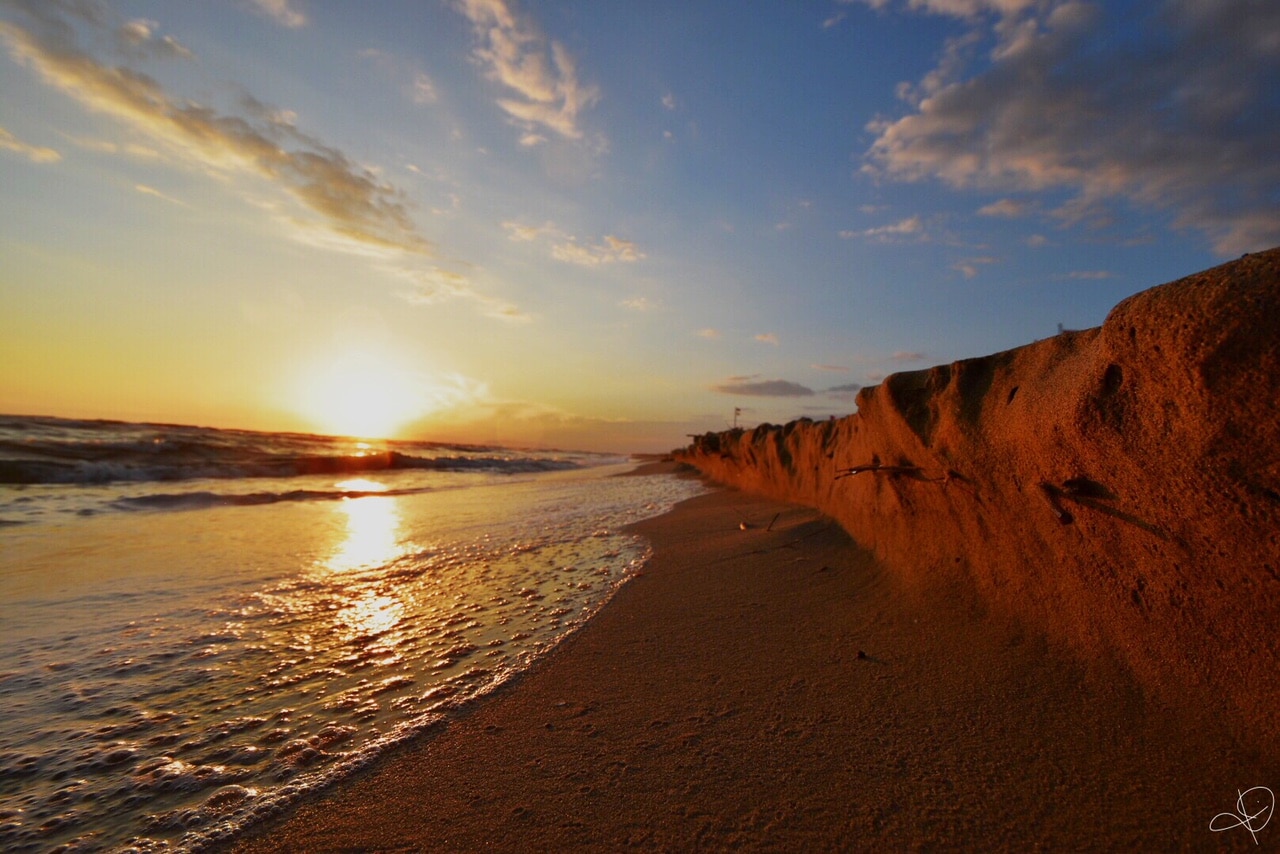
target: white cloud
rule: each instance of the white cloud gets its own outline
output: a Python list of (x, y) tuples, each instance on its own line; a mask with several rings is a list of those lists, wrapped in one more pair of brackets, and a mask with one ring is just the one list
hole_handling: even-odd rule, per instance
[(123, 144), (100, 138), (80, 137), (67, 136), (74, 144), (83, 149), (99, 153), (117, 155), (126, 155), (145, 160), (156, 160), (161, 158), (160, 152), (156, 149), (133, 142)]
[(376, 48), (368, 48), (358, 51), (357, 56), (370, 62), (401, 90), (407, 99), (418, 106), (426, 106), (436, 104), (439, 100), (439, 93), (435, 80), (415, 62), (387, 51)]
[(51, 148), (29, 144), (18, 139), (5, 128), (0, 127), (0, 149), (11, 151), (21, 155), (35, 163), (54, 163), (59, 161), (63, 158), (58, 151)]
[(279, 24), (288, 28), (299, 28), (305, 26), (308, 20), (304, 13), (295, 8), (291, 0), (251, 0), (252, 4), (256, 7), (258, 11), (273, 19)]
[[(973, 18), (986, 13), (995, 13), (1001, 15), (1014, 15), (1034, 7), (1041, 0), (904, 0), (903, 4), (913, 10), (921, 10), (929, 13), (964, 18)], [(891, 5), (891, 0), (859, 0), (865, 5), (877, 10), (881, 10)], [(851, 3), (853, 0), (839, 0), (844, 3)]]
[(154, 20), (137, 19), (128, 22), (121, 26), (119, 30), (120, 34), (128, 41), (135, 44), (141, 44), (151, 39), (154, 29), (157, 24)]
[(501, 224), (512, 241), (531, 242), (545, 239), (550, 243), (550, 255), (557, 260), (582, 266), (595, 266), (614, 263), (635, 263), (646, 257), (635, 242), (610, 235), (605, 235), (599, 243), (591, 244), (580, 243), (575, 236), (565, 232), (549, 221), (539, 226), (528, 226), (512, 220)]
[(412, 99), (415, 103), (424, 105), (437, 103), (438, 99), (436, 87), (430, 76), (423, 72), (417, 72), (414, 77), (412, 87)]
[(922, 241), (927, 239), (922, 218), (918, 214), (893, 223), (860, 231), (844, 230), (839, 232), (839, 236), (844, 239), (851, 239), (857, 237), (862, 237), (877, 242), (885, 243), (898, 242), (908, 239)]
[(136, 192), (157, 198), (170, 203), (184, 207), (190, 207), (188, 204), (161, 191), (148, 185), (139, 183), (134, 186)]
[(867, 170), (903, 180), (937, 179), (957, 189), (1031, 193), (1063, 190), (1074, 195), (1052, 213), (1064, 223), (1105, 222), (1104, 208), (1119, 202), (1171, 213), (1175, 228), (1204, 232), (1218, 253), (1231, 254), (1280, 243), (1280, 123), (1275, 122), (1275, 92), (1280, 85), (1280, 4), (1247, 0), (1164, 0), (1122, 26), (1132, 39), (1103, 37), (1119, 29), (1101, 5), (1065, 0), (910, 0), (908, 7), (970, 20), (971, 34), (994, 44), (984, 63), (971, 72), (955, 50), (920, 85), (908, 88), (910, 112), (897, 120), (873, 122), (869, 127), (877, 136), (867, 155)]
[(756, 341), (774, 346), (778, 346), (779, 342), (777, 335), (773, 333), (762, 333), (755, 336)]
[(385, 270), (410, 282), (413, 288), (400, 294), (407, 302), (422, 305), (432, 305), (455, 299), (461, 299), (474, 302), (485, 316), (511, 323), (526, 323), (533, 319), (512, 303), (478, 292), (466, 274), (437, 267), (390, 267)]
[(525, 131), (524, 140), (534, 139), (530, 134), (539, 126), (568, 139), (577, 140), (585, 136), (579, 125), (579, 114), (599, 100), (598, 88), (579, 82), (575, 61), (559, 42), (548, 42), (531, 23), (520, 19), (505, 0), (458, 0), (458, 9), (472, 24), (478, 43), (474, 55), (486, 69), (487, 76), (507, 89), (512, 96), (498, 99), (498, 105)]
[(977, 211), (979, 215), (993, 217), (1016, 218), (1024, 215), (1027, 211), (1029, 206), (1026, 202), (1005, 198), (981, 207)]
[(952, 268), (962, 273), (965, 278), (973, 278), (978, 275), (980, 265), (987, 265), (998, 263), (999, 259), (993, 257), (986, 256), (962, 259), (953, 264)]
[(593, 266), (618, 262), (633, 263), (645, 258), (644, 253), (640, 252), (634, 242), (621, 239), (611, 235), (606, 235), (601, 243), (592, 245), (579, 244), (573, 237), (564, 242), (553, 245), (551, 249), (552, 257), (565, 262), (586, 266)]
[(711, 340), (715, 340), (720, 338), (721, 334), (719, 330), (712, 328), (704, 328), (699, 330), (696, 334), (701, 337)]
[(156, 37), (157, 22), (145, 19), (136, 19), (125, 23), (117, 29), (117, 36), (126, 53), (139, 56), (151, 56), (190, 59), (195, 58), (191, 51), (171, 36)]
[(562, 234), (550, 221), (540, 226), (526, 226), (513, 221), (502, 222), (502, 227), (508, 231), (510, 240), (529, 242), (536, 240), (546, 235), (560, 236)]

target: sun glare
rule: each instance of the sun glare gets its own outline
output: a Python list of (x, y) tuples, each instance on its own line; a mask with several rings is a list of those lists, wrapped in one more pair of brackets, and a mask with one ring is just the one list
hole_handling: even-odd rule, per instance
[(431, 406), (423, 381), (387, 357), (368, 352), (357, 352), (344, 355), (313, 366), (301, 386), (298, 404), (298, 411), (324, 433), (365, 438), (391, 438), (409, 422), (428, 413)]

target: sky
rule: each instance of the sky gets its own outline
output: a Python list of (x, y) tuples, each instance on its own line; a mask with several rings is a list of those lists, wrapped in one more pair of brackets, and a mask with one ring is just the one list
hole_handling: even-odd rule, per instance
[(1280, 6), (1269, 0), (652, 0), (602, 3), (597, 0), (227, 0), (199, 3), (0, 0), (0, 412), (614, 451), (664, 451), (687, 443), (686, 434), (852, 413), (856, 391), (890, 374), (1000, 351), (1071, 329), (1097, 326), (1123, 297), (1280, 242)]

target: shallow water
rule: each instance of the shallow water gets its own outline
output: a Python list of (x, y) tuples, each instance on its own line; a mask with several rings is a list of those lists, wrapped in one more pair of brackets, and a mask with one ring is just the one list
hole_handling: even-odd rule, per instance
[[(646, 544), (619, 529), (700, 491), (698, 483), (669, 477), (610, 477), (631, 467), (614, 463), (541, 473), (408, 470), (208, 482), (189, 480), (168, 494), (151, 484), (6, 487), (0, 498), (7, 519), (31, 519), (0, 528), (0, 769), (0, 850), (43, 851), (65, 844), (76, 850), (189, 850), (225, 836), (424, 728), (528, 666), (595, 611), (646, 557)], [(223, 501), (225, 495), (287, 496), (269, 500)], [(24, 518), (23, 505), (44, 508)]]

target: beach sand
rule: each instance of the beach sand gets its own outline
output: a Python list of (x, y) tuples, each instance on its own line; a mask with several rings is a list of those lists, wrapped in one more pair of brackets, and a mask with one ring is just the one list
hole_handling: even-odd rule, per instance
[[(237, 851), (541, 851), (641, 849), (798, 851), (937, 848), (982, 850), (1257, 849), (1245, 829), (1210, 832), (1214, 814), (1233, 811), (1238, 790), (1280, 783), (1279, 770), (1231, 740), (1209, 716), (1148, 698), (1122, 668), (1098, 659), (1083, 663), (1016, 621), (985, 609), (965, 590), (906, 587), (817, 511), (719, 489), (636, 527), (653, 543), (654, 557), (595, 618), (524, 676), (437, 730), (237, 843)], [(1280, 841), (1280, 826), (1260, 831), (1262, 846)]]

